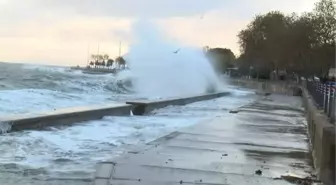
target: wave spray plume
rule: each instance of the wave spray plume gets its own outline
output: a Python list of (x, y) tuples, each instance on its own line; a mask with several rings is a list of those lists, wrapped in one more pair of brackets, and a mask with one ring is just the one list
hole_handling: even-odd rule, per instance
[(135, 40), (132, 44), (128, 53), (125, 57), (129, 64), (134, 79), (133, 84), (136, 91), (141, 94), (148, 96), (181, 96), (193, 94), (198, 94), (208, 92), (213, 92), (221, 90), (223, 87), (212, 67), (206, 58), (202, 49), (200, 48), (193, 48), (185, 46), (167, 39), (167, 38), (151, 21), (139, 20), (133, 26), (133, 31), (135, 36)]

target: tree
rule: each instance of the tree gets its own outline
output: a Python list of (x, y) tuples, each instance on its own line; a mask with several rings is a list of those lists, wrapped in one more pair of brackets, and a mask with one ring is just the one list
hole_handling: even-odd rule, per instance
[(274, 11), (276, 12), (270, 12), (264, 15), (257, 15), (254, 19), (249, 25), (247, 29), (241, 31), (238, 36), (240, 41), (239, 42), (241, 45), (243, 51), (246, 55), (251, 61), (251, 65), (253, 68), (261, 70), (266, 69), (270, 71), (273, 70), (278, 71), (279, 68), (283, 68), (284, 66), (282, 62), (284, 58), (286, 39), (289, 22), (288, 18), (280, 12)]
[(107, 67), (109, 67), (113, 66), (114, 61), (112, 60), (114, 59), (108, 59), (107, 62)]
[(286, 60), (286, 51), (288, 43), (286, 38), (288, 37), (288, 32), (290, 23), (290, 19), (280, 12), (270, 12), (264, 15), (259, 15), (255, 17), (253, 21), (249, 24), (247, 28), (243, 30), (238, 34), (239, 42), (241, 46), (241, 50), (245, 57), (240, 61), (248, 63), (243, 65), (245, 71), (251, 72), (251, 69), (253, 69), (254, 76), (262, 76), (267, 79), (271, 71), (275, 71), (278, 75), (278, 70), (286, 68), (284, 61)]
[(271, 12), (261, 15), (257, 15), (249, 25), (244, 29), (240, 31), (238, 35), (241, 52), (243, 54), (239, 58), (239, 65), (246, 70), (250, 65), (257, 71), (262, 70), (266, 72), (276, 71), (283, 69), (291, 73), (295, 73), (303, 76), (316, 75), (322, 74), (334, 65), (335, 58), (336, 6), (335, 0), (321, 0), (315, 4), (315, 8), (312, 12), (304, 13), (300, 15), (293, 14), (289, 15), (285, 15), (279, 11)]
[(315, 19), (317, 19), (317, 20), (314, 25), (319, 37), (319, 41), (323, 44), (335, 44), (336, 30), (336, 1), (334, 0), (321, 0), (315, 4), (315, 7), (313, 13)]
[(91, 57), (92, 60), (94, 61), (98, 60), (97, 56), (99, 55), (92, 54)]
[(100, 61), (104, 60), (104, 56), (102, 55), (98, 55), (98, 60)]
[(120, 67), (125, 68), (126, 64), (126, 60), (121, 56), (120, 56), (115, 59), (115, 60)]
[(208, 58), (213, 65), (216, 71), (220, 73), (226, 72), (228, 68), (234, 67), (235, 56), (233, 52), (229, 49), (225, 48), (214, 48), (210, 49), (207, 49), (206, 54)]
[(313, 13), (315, 21), (314, 26), (316, 32), (318, 37), (318, 48), (316, 53), (319, 57), (320, 62), (324, 63), (323, 70), (325, 71), (332, 67), (335, 67), (335, 49), (336, 27), (336, 0), (321, 0), (316, 3)]
[(95, 65), (96, 59), (96, 55), (92, 54), (91, 56), (91, 60), (89, 64), (91, 65)]
[(284, 61), (285, 67), (289, 72), (293, 72), (302, 76), (306, 76), (309, 74), (314, 73), (315, 67), (313, 57), (314, 50), (313, 46), (317, 44), (316, 41), (316, 34), (313, 27), (314, 23), (314, 19), (311, 13), (306, 13), (299, 16), (293, 14), (290, 18), (290, 24), (287, 36), (287, 43), (285, 46), (287, 49), (285, 53), (286, 55), (286, 60)]
[(105, 54), (103, 55), (103, 59), (107, 61), (109, 59), (109, 55)]

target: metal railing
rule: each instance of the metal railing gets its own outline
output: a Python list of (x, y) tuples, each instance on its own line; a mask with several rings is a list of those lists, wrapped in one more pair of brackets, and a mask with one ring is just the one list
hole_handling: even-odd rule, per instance
[(318, 108), (324, 111), (324, 112), (334, 123), (335, 117), (335, 83), (328, 83), (324, 84), (317, 81), (307, 81), (306, 86), (307, 84), (307, 89), (314, 100)]

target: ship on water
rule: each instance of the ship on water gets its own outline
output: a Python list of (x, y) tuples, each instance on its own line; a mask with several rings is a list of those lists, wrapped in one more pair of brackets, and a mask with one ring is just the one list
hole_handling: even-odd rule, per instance
[(91, 59), (88, 63), (86, 67), (82, 67), (78, 66), (74, 67), (71, 67), (71, 70), (80, 70), (84, 73), (89, 74), (107, 74), (111, 73), (114, 74), (122, 70), (126, 70), (128, 69), (125, 59), (121, 56), (118, 57), (114, 60), (108, 57), (110, 56), (106, 55), (108, 54), (102, 55), (96, 54), (98, 55), (91, 55)]
[(109, 55), (105, 54), (99, 54), (99, 44), (98, 46), (98, 50), (97, 54), (92, 54), (90, 55), (90, 59), (88, 58), (86, 67), (82, 67), (78, 65), (74, 67), (71, 67), (71, 70), (79, 70), (87, 74), (113, 74), (118, 73), (118, 72), (123, 70), (127, 70), (128, 68), (126, 61), (121, 55), (121, 43), (120, 41), (119, 50), (119, 55), (114, 61)]

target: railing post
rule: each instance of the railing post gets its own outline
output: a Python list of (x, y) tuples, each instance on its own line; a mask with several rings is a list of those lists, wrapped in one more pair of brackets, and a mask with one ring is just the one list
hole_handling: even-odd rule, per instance
[(328, 91), (327, 89), (327, 93), (328, 100), (327, 105), (327, 109), (326, 112), (328, 116), (329, 114), (328, 115), (329, 112), (329, 106), (331, 102), (330, 100), (331, 96), (331, 86), (329, 83), (327, 86)]
[(335, 91), (334, 94), (332, 98), (332, 101), (330, 105), (331, 105), (330, 110), (330, 120), (332, 124), (336, 124), (335, 123), (336, 119), (335, 121), (336, 115), (336, 109), (335, 105), (336, 107), (335, 103), (336, 105), (335, 100)]
[(320, 109), (324, 107), (324, 88), (323, 84), (319, 82), (318, 86), (319, 86), (318, 94), (316, 94), (315, 99), (316, 100), (318, 101), (316, 103), (318, 104), (319, 108)]
[(333, 86), (331, 86), (330, 89), (330, 97), (329, 108), (328, 117), (330, 117), (332, 124), (335, 120), (335, 113), (336, 115), (335, 110), (335, 90)]
[(320, 94), (319, 98), (320, 96), (320, 102), (319, 100), (320, 108), (321, 106), (324, 111), (325, 98), (325, 94), (324, 91), (325, 93), (325, 88), (324, 84), (320, 83), (320, 84), (321, 89)]
[(325, 112), (329, 118), (330, 114), (329, 116), (330, 109), (329, 109), (331, 101), (330, 102), (331, 94), (331, 85), (329, 84), (327, 84), (327, 98), (326, 111)]
[(327, 97), (327, 92), (326, 94), (327, 89), (326, 84), (323, 84), (323, 91), (322, 89), (323, 97), (323, 111), (326, 112)]

